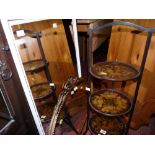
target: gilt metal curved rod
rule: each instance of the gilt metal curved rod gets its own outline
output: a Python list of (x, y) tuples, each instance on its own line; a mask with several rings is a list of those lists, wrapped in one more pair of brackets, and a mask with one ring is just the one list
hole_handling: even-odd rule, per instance
[(84, 81), (84, 79), (82, 78), (75, 77), (71, 77), (63, 84), (62, 88), (62, 92), (59, 94), (58, 101), (54, 108), (52, 117), (50, 123), (49, 127), (48, 132), (49, 135), (53, 135), (55, 134), (56, 124), (60, 113), (62, 109), (63, 105), (65, 105), (66, 100), (68, 96), (71, 92), (73, 89), (73, 92), (75, 87), (77, 87), (75, 86)]

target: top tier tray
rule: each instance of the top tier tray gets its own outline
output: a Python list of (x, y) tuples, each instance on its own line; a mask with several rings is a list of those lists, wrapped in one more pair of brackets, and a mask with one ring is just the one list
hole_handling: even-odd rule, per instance
[(104, 61), (106, 62), (102, 62), (94, 64), (89, 70), (92, 76), (98, 79), (108, 80), (113, 81), (126, 81), (136, 79), (140, 74), (139, 70), (137, 69), (133, 66), (129, 64), (121, 63), (123, 62), (113, 61)]

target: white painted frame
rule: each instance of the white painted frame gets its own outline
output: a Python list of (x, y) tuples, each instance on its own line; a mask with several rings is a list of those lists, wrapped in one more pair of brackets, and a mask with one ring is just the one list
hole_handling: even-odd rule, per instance
[[(28, 23), (32, 22), (43, 21), (41, 20), (46, 20), (48, 19), (32, 20), (10, 20), (10, 21), (6, 19), (2, 19), (1, 21), (4, 31), (5, 34), (9, 45), (12, 56), (13, 57), (16, 68), (21, 82), (23, 88), (29, 105), (31, 111), (36, 125), (38, 130), (39, 134), (44, 135), (45, 133), (41, 122), (40, 119), (32, 94), (27, 77), (24, 69), (20, 55), (17, 47), (15, 43), (15, 40), (13, 32), (11, 26), (15, 25)], [(74, 19), (72, 20), (73, 36), (75, 47), (77, 64), (78, 76), (81, 77), (81, 67), (79, 50), (78, 37), (77, 30), (77, 26), (76, 19)]]
[(8, 20), (10, 26), (12, 26), (16, 25), (29, 23), (34, 22), (42, 21), (43, 20), (48, 20), (46, 19), (33, 20), (31, 19), (17, 19), (15, 20)]
[(79, 46), (78, 39), (77, 24), (76, 19), (72, 19), (72, 24), (73, 32), (73, 36), (75, 48), (76, 54), (77, 65), (78, 77), (80, 78), (82, 76), (81, 71), (81, 66), (80, 57)]

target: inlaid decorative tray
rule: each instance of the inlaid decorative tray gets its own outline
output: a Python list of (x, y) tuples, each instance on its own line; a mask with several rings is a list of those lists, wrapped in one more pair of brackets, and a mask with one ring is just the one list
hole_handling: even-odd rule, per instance
[(91, 118), (90, 119), (88, 124), (89, 130), (92, 133), (90, 134), (101, 135), (119, 135), (124, 134), (125, 129), (125, 125), (123, 121), (122, 122), (121, 118), (117, 117), (112, 117), (98, 116), (96, 115)]
[(25, 71), (28, 72), (30, 72), (38, 70), (44, 67), (46, 67), (44, 66), (48, 64), (49, 63), (42, 60), (38, 59), (40, 60), (35, 60), (23, 63)]
[(53, 93), (53, 92), (48, 82), (46, 83), (39, 83), (31, 86), (31, 89), (34, 99), (37, 100), (43, 99), (47, 97)]
[(114, 81), (125, 81), (135, 79), (139, 76), (140, 73), (139, 73), (138, 69), (137, 69), (133, 66), (129, 64), (121, 63), (123, 62), (113, 61), (104, 61), (106, 62), (102, 62), (94, 64), (89, 70), (92, 76), (93, 76), (99, 79), (102, 79)]
[(111, 89), (103, 89), (93, 93), (90, 97), (89, 99), (89, 103), (92, 109), (97, 112), (106, 116), (118, 116), (123, 115), (127, 113), (131, 110), (131, 101), (127, 95), (125, 93), (121, 92)]

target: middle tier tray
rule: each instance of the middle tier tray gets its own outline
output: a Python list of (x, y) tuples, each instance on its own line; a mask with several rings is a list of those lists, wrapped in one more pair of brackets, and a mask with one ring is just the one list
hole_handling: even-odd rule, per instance
[(116, 90), (110, 89), (103, 89), (98, 91), (97, 91), (92, 94), (89, 98), (89, 104), (92, 109), (98, 113), (107, 116), (120, 116), (128, 113), (129, 112), (130, 112), (132, 104), (130, 103), (132, 103), (129, 97), (124, 93)]
[(103, 62), (100, 62), (95, 64), (91, 67), (90, 67), (89, 71), (92, 76), (98, 79), (101, 79), (113, 81), (125, 81), (129, 80), (136, 79), (140, 74), (139, 70), (134, 67), (133, 65), (127, 64), (121, 62), (115, 61), (107, 61)]
[(23, 63), (25, 71), (28, 72), (33, 72), (38, 70), (41, 69), (47, 65), (48, 65), (48, 62), (41, 59), (36, 59), (38, 60), (34, 60), (26, 62)]

